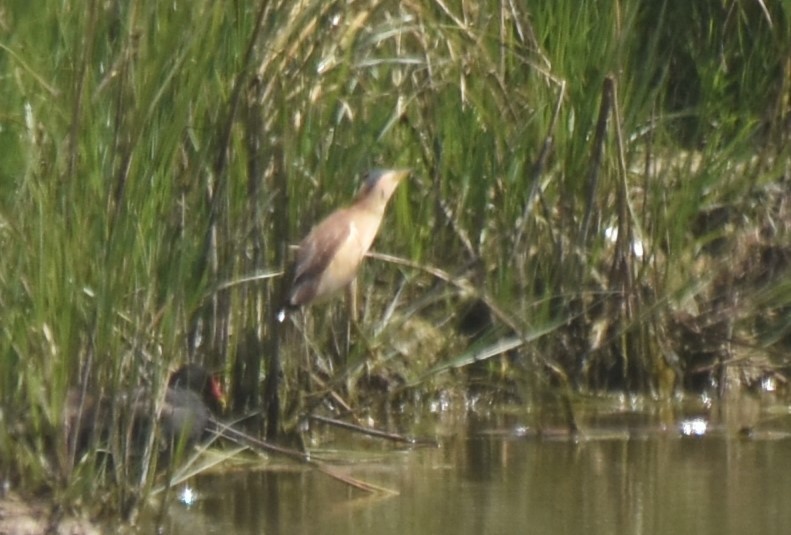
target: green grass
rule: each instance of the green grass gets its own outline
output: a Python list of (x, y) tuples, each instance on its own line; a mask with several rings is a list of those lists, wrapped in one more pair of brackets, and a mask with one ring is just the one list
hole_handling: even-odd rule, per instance
[[(688, 368), (667, 355), (676, 351), (666, 318), (715, 309), (734, 287), (742, 299), (730, 322), (773, 346), (786, 337), (786, 320), (759, 325), (755, 317), (767, 306), (781, 318), (788, 301), (780, 270), (766, 282), (728, 272), (755, 272), (707, 253), (706, 245), (724, 237), (732, 254), (753, 251), (743, 237), (775, 223), (759, 246), (788, 247), (781, 206), (767, 216), (761, 195), (787, 174), (789, 13), (781, 4), (707, 2), (692, 7), (685, 2), (533, 2), (525, 12), (518, 2), (365, 2), (110, 2), (33, 4), (11, 0), (0, 9), (0, 393), (0, 471), (21, 489), (100, 489), (112, 498), (115, 483), (83, 465), (69, 475), (55, 452), (66, 388), (83, 382), (102, 392), (163, 379), (174, 364), (191, 358), (220, 369), (265, 370), (266, 343), (276, 332), (269, 319), (280, 279), (225, 285), (256, 273), (281, 271), (293, 244), (323, 215), (352, 198), (358, 173), (371, 166), (409, 166), (415, 173), (391, 203), (376, 249), (410, 260), (410, 266), (369, 260), (360, 280), (366, 306), (360, 343), (344, 354), (342, 308), (335, 303), (315, 308), (310, 335), (317, 352), (342, 367), (368, 361), (385, 382), (405, 384), (420, 398), (446, 387), (466, 387), (467, 375), (436, 372), (470, 365), (469, 340), (455, 329), (468, 302), (483, 299), (485, 336), (470, 347), (497, 347), (498, 340), (524, 339), (508, 360), (496, 353), (482, 363), (489, 384), (560, 384), (582, 390), (606, 387), (667, 395), (666, 370), (681, 383)], [(283, 393), (289, 407), (298, 406), (303, 339), (290, 335), (281, 347), (285, 365)], [(695, 226), (716, 206), (741, 215), (712, 228)], [(640, 257), (625, 239), (612, 244), (604, 235), (611, 226), (643, 242)], [(261, 377), (254, 377), (247, 406), (259, 406)], [(425, 334), (408, 347), (412, 354), (399, 359), (399, 344), (417, 332)], [(605, 80), (616, 90), (601, 116)], [(348, 393), (363, 405), (369, 390)], [(79, 492), (64, 492), (65, 501), (77, 504)]]

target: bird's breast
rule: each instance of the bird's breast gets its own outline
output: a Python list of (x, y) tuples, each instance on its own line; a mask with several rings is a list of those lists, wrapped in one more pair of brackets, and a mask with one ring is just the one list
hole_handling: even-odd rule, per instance
[(321, 278), (317, 294), (322, 295), (327, 295), (343, 288), (353, 280), (365, 255), (373, 243), (381, 218), (374, 220), (363, 221), (359, 218), (351, 218), (348, 222), (349, 231), (333, 256)]

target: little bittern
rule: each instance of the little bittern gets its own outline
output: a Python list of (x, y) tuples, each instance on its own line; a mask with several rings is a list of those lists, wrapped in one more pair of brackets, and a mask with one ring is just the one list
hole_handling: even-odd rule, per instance
[(400, 181), (410, 174), (408, 170), (377, 169), (368, 172), (354, 201), (350, 206), (337, 210), (315, 226), (299, 245), (291, 287), (286, 295), (285, 308), (277, 315), (281, 322), (285, 317), (286, 309), (295, 309), (322, 299), (349, 285), (355, 278), (360, 265), (376, 236), (388, 202)]

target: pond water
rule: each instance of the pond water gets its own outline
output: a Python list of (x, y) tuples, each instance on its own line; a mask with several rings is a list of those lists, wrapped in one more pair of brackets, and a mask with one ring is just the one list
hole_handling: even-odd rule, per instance
[[(346, 441), (333, 451), (324, 444), (319, 456), (339, 458), (355, 448), (360, 453), (341, 467), (349, 475), (398, 492), (393, 494), (372, 495), (351, 489), (311, 468), (274, 460), (264, 469), (246, 469), (201, 476), (188, 483), (196, 498), (190, 505), (177, 501), (168, 508), (163, 533), (192, 535), (266, 533), (309, 534), (375, 533), (380, 534), (616, 534), (698, 534), (787, 533), (791, 524), (791, 435), (791, 420), (787, 415), (773, 416), (771, 428), (758, 426), (750, 436), (696, 417), (676, 417), (671, 425), (662, 425), (655, 418), (625, 416), (594, 421), (576, 438), (564, 433), (540, 437), (519, 425), (519, 417), (460, 418), (455, 425), (440, 424), (439, 447), (403, 448), (374, 439), (354, 439), (356, 447)], [(152, 528), (143, 521), (141, 532)]]

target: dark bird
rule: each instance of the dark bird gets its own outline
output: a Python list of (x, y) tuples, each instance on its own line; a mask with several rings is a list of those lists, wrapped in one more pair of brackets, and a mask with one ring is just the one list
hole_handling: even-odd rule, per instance
[(293, 269), (293, 279), (282, 310), (278, 314), (279, 321), (283, 321), (288, 311), (319, 301), (346, 287), (355, 279), (359, 266), (375, 239), (388, 202), (401, 180), (409, 175), (410, 170), (375, 169), (368, 172), (359, 191), (351, 205), (335, 211), (315, 226), (299, 245)]
[(176, 440), (183, 436), (187, 438), (188, 443), (194, 443), (198, 441), (206, 430), (212, 415), (220, 415), (224, 408), (225, 400), (220, 384), (216, 377), (211, 375), (202, 367), (196, 364), (188, 364), (181, 367), (172, 374), (169, 380), (169, 384), (159, 418), (160, 425), (166, 440)]
[(163, 450), (169, 450), (180, 441), (189, 446), (199, 441), (208, 428), (213, 414), (219, 414), (224, 406), (224, 397), (218, 379), (196, 364), (186, 364), (171, 375), (159, 413), (155, 411), (154, 392), (151, 388), (139, 388), (113, 396), (97, 398), (87, 393), (83, 396), (78, 389), (69, 389), (64, 409), (64, 422), (68, 452), (84, 453), (95, 440), (102, 446), (108, 439), (115, 420), (119, 415), (127, 415), (129, 424), (120, 431), (129, 433), (128, 445), (133, 449), (143, 449), (155, 421), (159, 424)]

